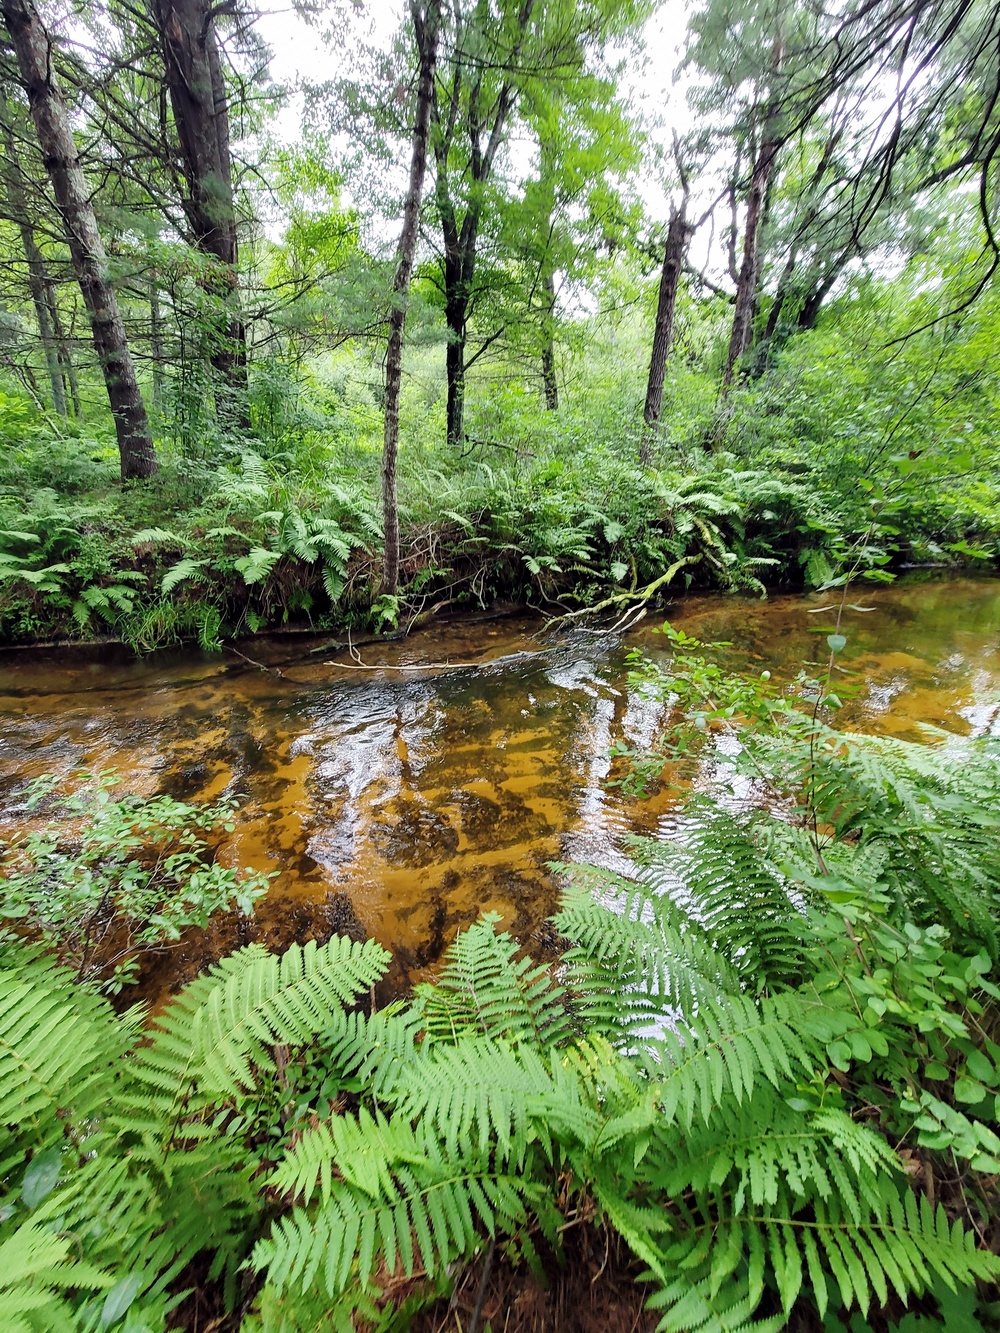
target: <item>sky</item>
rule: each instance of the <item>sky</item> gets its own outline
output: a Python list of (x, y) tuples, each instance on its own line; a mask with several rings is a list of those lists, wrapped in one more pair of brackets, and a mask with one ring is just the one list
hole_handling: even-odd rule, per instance
[[(329, 18), (310, 24), (288, 0), (260, 0), (257, 30), (272, 52), (271, 77), (292, 89), (302, 81), (318, 83), (349, 73), (351, 52), (368, 43), (388, 47), (401, 22), (405, 5), (399, 0), (337, 0), (323, 8), (338, 19), (336, 36), (324, 41), (323, 30), (333, 27)], [(653, 141), (668, 149), (674, 127), (683, 134), (692, 124), (683, 86), (673, 84), (686, 28), (687, 0), (665, 0), (645, 26), (644, 41), (646, 53), (642, 68), (630, 70), (629, 95), (641, 115)], [(637, 184), (651, 221), (666, 222), (670, 212), (670, 198), (660, 171), (650, 164)], [(283, 141), (293, 143), (301, 130), (302, 97), (292, 95), (282, 113), (276, 130)]]

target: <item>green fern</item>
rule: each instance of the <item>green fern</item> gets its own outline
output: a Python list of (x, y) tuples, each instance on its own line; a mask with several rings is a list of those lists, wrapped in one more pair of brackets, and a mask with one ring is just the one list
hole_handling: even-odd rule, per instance
[(49, 1333), (74, 1333), (79, 1327), (69, 1295), (73, 1291), (96, 1291), (114, 1286), (114, 1279), (91, 1265), (72, 1258), (73, 1243), (70, 1237), (56, 1235), (30, 1221), (26, 1221), (0, 1242), (0, 1327), (7, 1333), (38, 1333), (42, 1327)]
[(241, 557), (234, 561), (234, 566), (242, 575), (245, 583), (249, 586), (263, 582), (281, 557), (280, 551), (254, 546), (246, 557)]
[(192, 580), (198, 580), (204, 577), (201, 572), (208, 562), (202, 558), (184, 557), (171, 566), (164, 574), (161, 581), (161, 593), (165, 596), (181, 583)]
[(561, 988), (554, 984), (548, 970), (525, 957), (518, 959), (519, 947), (507, 933), (496, 934), (499, 915), (489, 914), (479, 923), (458, 936), (434, 985), (416, 987), (417, 1004), (428, 1032), (438, 1039), (457, 1038), (469, 1032), (511, 1040), (530, 1039), (544, 1046), (556, 1044), (568, 1031), (568, 1021)]

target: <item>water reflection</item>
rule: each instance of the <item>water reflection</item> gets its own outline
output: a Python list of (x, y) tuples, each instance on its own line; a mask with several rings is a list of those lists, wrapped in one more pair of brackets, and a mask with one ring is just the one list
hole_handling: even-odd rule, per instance
[[(657, 706), (627, 693), (623, 645), (581, 635), (548, 646), (534, 638), (537, 623), (512, 619), (468, 621), (390, 645), (368, 645), (360, 654), (369, 672), (344, 651), (315, 652), (310, 637), (275, 639), (250, 649), (269, 669), (257, 671), (240, 658), (176, 654), (137, 663), (120, 654), (6, 654), (0, 662), (0, 787), (8, 796), (6, 819), (17, 818), (16, 794), (26, 778), (48, 771), (115, 768), (137, 789), (202, 799), (240, 793), (244, 804), (226, 856), (279, 874), (250, 931), (274, 947), (347, 925), (371, 932), (397, 954), (393, 986), (419, 978), (459, 927), (494, 909), (521, 938), (531, 938), (555, 906), (556, 889), (545, 864), (554, 859), (585, 859), (624, 869), (621, 834), (655, 829), (671, 812), (669, 792), (637, 804), (606, 785), (609, 750), (621, 737), (638, 746), (652, 739), (659, 721)], [(844, 708), (845, 725), (914, 737), (925, 722), (955, 733), (980, 735), (1000, 728), (1000, 584), (963, 580), (875, 589), (845, 620), (844, 680), (858, 687)], [(810, 614), (820, 599), (781, 597), (766, 602), (694, 597), (671, 609), (674, 621), (705, 640), (729, 640), (726, 662), (791, 678), (802, 665), (824, 660), (833, 613)], [(190, 975), (211, 954), (236, 942), (236, 924), (227, 922), (171, 962), (170, 983)], [(631, 639), (655, 656), (667, 646), (646, 627)]]

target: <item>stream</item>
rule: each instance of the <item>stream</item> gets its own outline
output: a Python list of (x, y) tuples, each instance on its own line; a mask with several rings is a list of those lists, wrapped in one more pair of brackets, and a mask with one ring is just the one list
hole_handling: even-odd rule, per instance
[[(545, 865), (552, 860), (587, 860), (614, 866), (623, 833), (656, 831), (674, 799), (669, 791), (635, 802), (607, 786), (610, 748), (621, 738), (640, 746), (656, 733), (659, 706), (629, 695), (624, 654), (633, 645), (656, 657), (667, 649), (650, 616), (624, 643), (577, 630), (560, 638), (539, 637), (540, 621), (524, 617), (473, 616), (390, 643), (367, 644), (352, 653), (331, 638), (287, 634), (237, 645), (260, 666), (232, 652), (210, 656), (188, 650), (137, 660), (115, 648), (0, 653), (0, 788), (6, 827), (24, 815), (18, 796), (25, 780), (46, 772), (116, 770), (130, 790), (203, 800), (238, 794), (241, 808), (223, 859), (278, 873), (252, 924), (224, 920), (155, 964), (145, 990), (163, 994), (237, 942), (254, 937), (274, 948), (346, 928), (363, 929), (395, 953), (392, 990), (424, 977), (457, 930), (491, 909), (528, 945), (557, 905), (557, 885)], [(925, 723), (959, 735), (1000, 733), (1000, 582), (974, 579), (912, 580), (853, 591), (843, 628), (849, 642), (838, 659), (858, 688), (839, 716), (844, 727), (918, 738)], [(666, 612), (675, 625), (707, 641), (727, 640), (725, 663), (786, 678), (826, 655), (825, 636), (833, 627), (828, 594), (755, 600), (709, 596), (680, 599)]]

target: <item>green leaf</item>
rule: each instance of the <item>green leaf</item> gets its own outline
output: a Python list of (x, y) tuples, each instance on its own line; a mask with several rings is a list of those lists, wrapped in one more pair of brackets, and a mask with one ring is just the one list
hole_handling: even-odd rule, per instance
[(26, 1171), (22, 1185), (21, 1196), (24, 1203), (28, 1208), (34, 1208), (54, 1189), (58, 1181), (61, 1162), (61, 1147), (53, 1147), (34, 1156)]
[(955, 1080), (954, 1095), (957, 1100), (970, 1104), (977, 1104), (987, 1096), (987, 1090), (978, 1082), (966, 1076), (961, 1076)]
[(100, 1322), (102, 1328), (108, 1328), (124, 1316), (130, 1308), (143, 1285), (142, 1275), (133, 1272), (119, 1281), (107, 1294), (101, 1310)]

